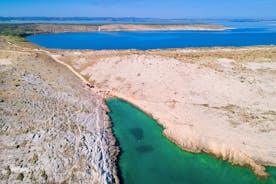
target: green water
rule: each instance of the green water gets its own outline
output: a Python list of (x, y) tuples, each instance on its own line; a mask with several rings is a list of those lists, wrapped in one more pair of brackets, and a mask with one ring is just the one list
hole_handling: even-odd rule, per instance
[(138, 109), (126, 102), (118, 99), (107, 100), (107, 104), (111, 111), (109, 114), (113, 124), (113, 130), (121, 149), (121, 154), (119, 160), (119, 167), (124, 184), (211, 184), (249, 184), (262, 183), (276, 184), (276, 168), (269, 167), (268, 170), (272, 176), (267, 180), (259, 180), (250, 169), (245, 167), (233, 166), (227, 162), (220, 159), (216, 159), (208, 154), (193, 154), (181, 150), (161, 134), (163, 128), (157, 124), (158, 123)]

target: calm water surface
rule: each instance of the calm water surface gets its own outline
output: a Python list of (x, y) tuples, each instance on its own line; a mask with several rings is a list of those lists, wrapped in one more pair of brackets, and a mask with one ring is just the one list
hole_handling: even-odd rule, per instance
[(91, 49), (95, 50), (112, 49), (136, 49), (145, 50), (152, 49), (175, 48), (200, 47), (227, 46), (242, 46), (265, 45), (276, 45), (276, 31), (271, 28), (261, 28), (257, 26), (252, 26), (252, 28), (241, 28), (232, 30), (218, 31), (151, 31), (129, 32), (101, 32), (79, 33), (67, 33), (53, 34), (35, 35), (27, 37), (28, 40), (42, 46), (48, 48), (71, 49)]
[(136, 108), (124, 101), (117, 99), (109, 99), (107, 104), (111, 111), (109, 114), (112, 120), (114, 133), (120, 145), (122, 153), (119, 159), (119, 166), (124, 183), (129, 184), (276, 184), (276, 168), (267, 168), (272, 175), (268, 180), (259, 180), (250, 169), (243, 167), (233, 166), (227, 162), (220, 159), (216, 159), (209, 155), (205, 154), (195, 154), (184, 152), (162, 135), (163, 128), (158, 125), (157, 122)]

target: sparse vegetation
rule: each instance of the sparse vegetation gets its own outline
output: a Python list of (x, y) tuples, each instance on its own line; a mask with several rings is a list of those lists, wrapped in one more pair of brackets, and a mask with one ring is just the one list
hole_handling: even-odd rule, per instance
[(29, 179), (32, 180), (34, 179), (34, 172), (32, 170), (30, 173)]
[(16, 178), (16, 180), (18, 180), (23, 181), (24, 177), (24, 174), (23, 173), (19, 173)]
[(5, 169), (7, 173), (8, 178), (11, 174), (11, 170), (9, 164)]
[(38, 31), (33, 28), (31, 27), (33, 26), (25, 26), (14, 24), (0, 24), (0, 35), (7, 36), (17, 37), (19, 39), (29, 35), (37, 33)]
[(44, 169), (41, 173), (41, 177), (43, 177), (46, 181), (48, 178), (48, 177)]
[(30, 163), (35, 164), (37, 163), (38, 159), (38, 155), (35, 153), (30, 161)]

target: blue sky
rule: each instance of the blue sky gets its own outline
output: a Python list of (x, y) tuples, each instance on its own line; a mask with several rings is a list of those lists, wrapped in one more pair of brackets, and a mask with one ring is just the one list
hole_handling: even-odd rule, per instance
[(276, 0), (0, 0), (0, 16), (59, 16), (70, 17), (74, 16), (101, 17), (140, 17), (163, 18), (276, 18)]

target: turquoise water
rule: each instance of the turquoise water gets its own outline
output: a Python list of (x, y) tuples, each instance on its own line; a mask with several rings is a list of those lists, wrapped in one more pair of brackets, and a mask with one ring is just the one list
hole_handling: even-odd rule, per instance
[(218, 31), (160, 31), (120, 32), (100, 32), (78, 33), (70, 33), (50, 34), (34, 35), (27, 37), (28, 40), (44, 47), (48, 48), (71, 49), (91, 49), (95, 50), (114, 49), (138, 49), (143, 50), (154, 49), (177, 48), (202, 47), (227, 46), (242, 46), (265, 45), (276, 45), (276, 30), (270, 27), (262, 28), (255, 25), (250, 28), (241, 28), (232, 30)]
[(109, 114), (113, 124), (113, 130), (121, 149), (121, 154), (119, 158), (119, 167), (124, 184), (276, 184), (276, 169), (271, 167), (267, 170), (273, 175), (267, 180), (259, 180), (250, 169), (245, 167), (233, 166), (227, 162), (220, 159), (216, 159), (209, 155), (201, 153), (202, 154), (194, 154), (182, 151), (174, 144), (162, 135), (163, 128), (158, 125), (157, 122), (138, 109), (126, 102), (118, 99), (110, 99), (106, 101), (108, 106), (111, 111)]
[[(111, 99), (106, 102), (111, 111), (109, 114), (113, 123), (113, 129), (121, 149), (121, 154), (119, 160), (119, 167), (123, 181), (127, 184), (172, 184), (176, 183), (187, 184), (230, 184), (234, 183), (241, 184), (276, 184), (276, 168), (270, 167), (266, 168), (272, 176), (267, 180), (259, 180), (249, 168), (234, 166), (225, 161), (218, 159), (206, 154), (194, 154), (182, 151), (175, 145), (162, 135), (162, 128), (152, 119), (136, 108), (125, 102), (118, 99)], [(128, 32), (105, 32), (83, 33), (67, 33), (57, 34), (35, 35), (27, 37), (28, 40), (47, 48), (74, 49), (93, 49), (97, 50), (108, 49), (138, 49), (145, 50), (149, 49), (168, 48), (202, 47), (223, 46), (241, 46), (264, 45), (276, 45), (276, 26), (272, 26), (272, 22), (216, 22), (211, 21), (206, 23), (217, 23), (238, 28), (234, 30), (218, 31), (162, 31)]]

